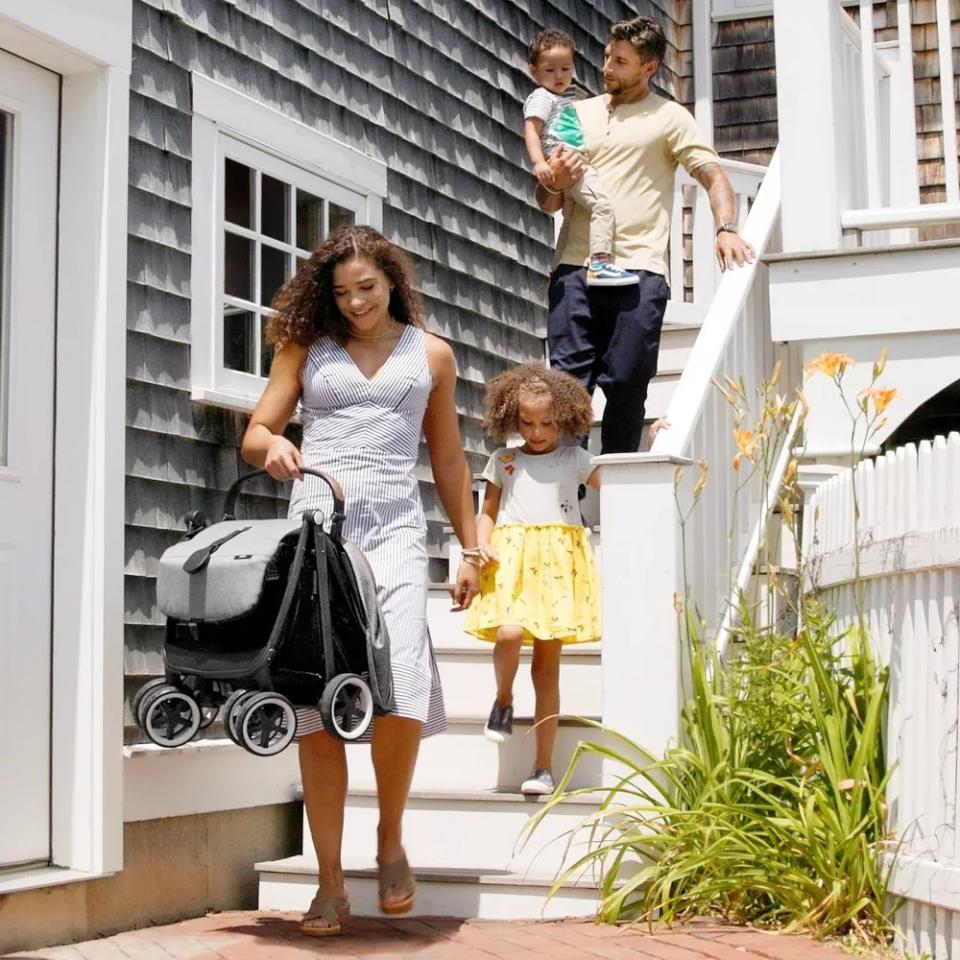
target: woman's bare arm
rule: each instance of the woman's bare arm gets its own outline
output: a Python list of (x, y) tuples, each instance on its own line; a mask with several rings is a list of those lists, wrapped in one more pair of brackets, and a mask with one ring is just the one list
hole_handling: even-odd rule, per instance
[(264, 469), (277, 480), (300, 479), (302, 460), (299, 450), (282, 435), (295, 409), (301, 394), (301, 371), (306, 358), (308, 347), (288, 342), (278, 349), (273, 360), (267, 385), (254, 411), (242, 441), (241, 454), (248, 463)]

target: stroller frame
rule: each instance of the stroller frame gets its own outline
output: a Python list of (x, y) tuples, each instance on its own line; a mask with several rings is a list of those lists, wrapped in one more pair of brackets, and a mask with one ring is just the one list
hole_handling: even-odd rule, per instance
[[(367, 636), (368, 621), (352, 562), (341, 535), (345, 517), (343, 492), (337, 480), (321, 471), (303, 467), (303, 472), (324, 480), (334, 497), (329, 534), (323, 529), (324, 515), (319, 511), (306, 511), (299, 526), (284, 534), (267, 569), (283, 551), (289, 552), (293, 532), (296, 538), (276, 612), (267, 614), (272, 620), (266, 642), (252, 650), (248, 659), (227, 650), (203, 663), (205, 630), (218, 640), (220, 631), (249, 627), (249, 622), (204, 623), (168, 615), (163, 652), (165, 675), (142, 686), (133, 701), (133, 713), (140, 727), (153, 742), (164, 747), (181, 746), (212, 723), (223, 707), (224, 730), (233, 742), (258, 755), (274, 755), (284, 749), (296, 735), (296, 712), (288, 694), (318, 703), (325, 731), (346, 742), (358, 739), (365, 733), (375, 713), (384, 713), (383, 701), (373, 666), (365, 656), (365, 669), (359, 668), (355, 649), (348, 654), (337, 638), (345, 630), (350, 636)], [(250, 527), (236, 528), (191, 554), (180, 568), (191, 575), (203, 570), (220, 547)], [(236, 521), (236, 505), (242, 485), (267, 473), (259, 469), (241, 477), (227, 491), (221, 521)], [(187, 533), (181, 544), (211, 526), (199, 511), (186, 516)], [(335, 625), (328, 585), (335, 581), (339, 596), (345, 600)], [(309, 590), (309, 609), (302, 609)], [(315, 650), (316, 633), (320, 634), (319, 650)]]

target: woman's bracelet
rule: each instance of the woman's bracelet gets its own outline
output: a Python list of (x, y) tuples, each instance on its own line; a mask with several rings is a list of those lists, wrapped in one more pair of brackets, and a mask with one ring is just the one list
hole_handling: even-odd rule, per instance
[(543, 190), (550, 194), (555, 196), (562, 195), (563, 191), (559, 190), (554, 190), (542, 184), (540, 184)]
[(485, 546), (479, 546), (472, 548), (463, 548), (461, 551), (461, 557), (462, 561), (479, 569), (481, 569), (491, 562), (491, 557)]

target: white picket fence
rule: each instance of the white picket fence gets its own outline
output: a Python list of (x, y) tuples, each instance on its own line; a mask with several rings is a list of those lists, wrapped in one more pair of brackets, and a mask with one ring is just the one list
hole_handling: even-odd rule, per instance
[(891, 674), (887, 735), (888, 761), (897, 765), (888, 793), (892, 829), (903, 839), (892, 890), (906, 899), (898, 918), (902, 949), (939, 960), (960, 959), (960, 810), (958, 806), (958, 724), (960, 704), (960, 433), (908, 445), (859, 465), (854, 476), (846, 470), (818, 488), (805, 510), (804, 556), (841, 631), (857, 617), (854, 589), (854, 488), (859, 502), (860, 575), (864, 584), (864, 614), (870, 633)]

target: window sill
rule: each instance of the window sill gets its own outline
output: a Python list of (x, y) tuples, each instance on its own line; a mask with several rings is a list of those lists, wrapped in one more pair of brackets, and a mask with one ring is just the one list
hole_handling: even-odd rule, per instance
[(54, 886), (81, 882), (113, 876), (114, 872), (97, 873), (56, 866), (46, 866), (11, 872), (7, 874), (0, 874), (0, 896)]
[(196, 402), (212, 405), (242, 413), (252, 413), (259, 399), (246, 395), (230, 393), (226, 391), (201, 387), (194, 387), (191, 391), (191, 399)]
[[(198, 387), (194, 387), (191, 391), (191, 398), (194, 402), (206, 404), (244, 414), (251, 414), (259, 400), (259, 396), (251, 397), (240, 394), (234, 394), (227, 391)], [(288, 421), (292, 424), (301, 424), (301, 409), (299, 404)]]

